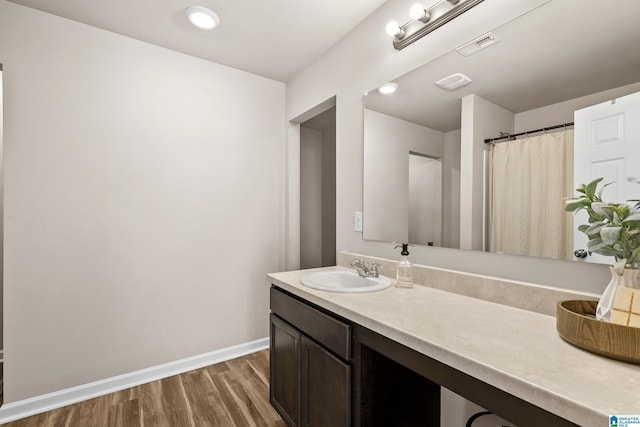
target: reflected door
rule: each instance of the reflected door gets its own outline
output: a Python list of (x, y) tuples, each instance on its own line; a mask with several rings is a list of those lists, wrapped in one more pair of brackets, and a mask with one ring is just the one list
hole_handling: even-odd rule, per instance
[[(574, 186), (576, 187), (600, 177), (604, 178), (603, 183), (612, 183), (603, 190), (603, 201), (608, 202), (621, 202), (627, 200), (640, 198), (640, 92), (580, 110), (575, 112), (574, 173)], [(574, 218), (574, 250), (586, 249), (587, 237), (577, 230), (578, 225), (588, 223), (588, 217), (585, 211), (579, 211)], [(613, 258), (596, 254), (590, 254), (583, 261), (609, 264), (613, 264)]]

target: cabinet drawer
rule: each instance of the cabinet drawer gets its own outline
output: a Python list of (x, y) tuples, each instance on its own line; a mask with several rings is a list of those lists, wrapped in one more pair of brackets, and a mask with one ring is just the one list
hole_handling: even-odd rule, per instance
[(350, 325), (318, 310), (288, 295), (274, 287), (270, 288), (270, 305), (272, 312), (293, 325), (301, 331), (345, 360), (350, 360), (351, 354), (350, 344), (351, 340), (351, 330)]

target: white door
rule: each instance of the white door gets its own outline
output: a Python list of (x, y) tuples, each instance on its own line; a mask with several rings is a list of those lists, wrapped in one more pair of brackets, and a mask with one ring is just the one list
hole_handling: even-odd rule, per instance
[[(574, 188), (600, 177), (604, 178), (601, 185), (605, 183), (612, 183), (603, 191), (603, 201), (608, 202), (620, 202), (631, 199), (640, 199), (640, 92), (579, 110), (574, 113), (575, 128), (574, 151)], [(582, 249), (586, 250), (587, 236), (577, 230), (578, 225), (588, 223), (586, 212), (582, 211), (574, 217), (574, 251)], [(582, 260), (590, 262), (613, 264), (613, 258), (596, 254), (592, 254)]]

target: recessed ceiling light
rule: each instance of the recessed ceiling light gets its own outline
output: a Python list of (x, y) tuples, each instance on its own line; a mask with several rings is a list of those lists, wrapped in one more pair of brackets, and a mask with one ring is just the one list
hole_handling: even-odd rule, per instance
[(199, 6), (192, 6), (186, 9), (186, 14), (190, 22), (195, 26), (202, 29), (212, 29), (219, 25), (220, 20), (217, 14), (211, 10), (205, 7)]
[(378, 89), (379, 92), (383, 94), (389, 94), (393, 93), (397, 90), (398, 86), (396, 83), (391, 82), (383, 85)]

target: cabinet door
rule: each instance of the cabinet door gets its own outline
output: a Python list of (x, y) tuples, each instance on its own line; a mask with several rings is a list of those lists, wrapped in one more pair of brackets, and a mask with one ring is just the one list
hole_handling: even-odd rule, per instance
[(270, 318), (270, 402), (290, 427), (299, 427), (300, 401), (300, 340), (301, 336), (300, 332), (276, 316), (271, 313)]
[(351, 397), (351, 377), (350, 367), (308, 338), (302, 334), (301, 357), (301, 426), (308, 427), (348, 427), (351, 423), (350, 401)]

